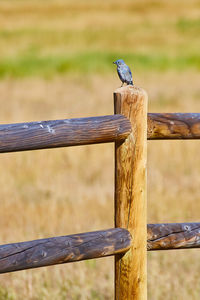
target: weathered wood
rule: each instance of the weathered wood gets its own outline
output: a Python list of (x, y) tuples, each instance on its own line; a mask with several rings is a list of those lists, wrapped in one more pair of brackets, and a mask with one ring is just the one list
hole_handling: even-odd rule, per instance
[(131, 234), (125, 229), (115, 228), (102, 231), (91, 232), (71, 235), (37, 240), (0, 246), (0, 273), (2, 273), (20, 270), (65, 263), (78, 261), (87, 259), (103, 257), (125, 252), (130, 248), (131, 242)]
[(177, 249), (196, 248), (200, 248), (200, 223), (169, 223), (167, 224), (148, 224), (147, 247), (148, 250), (164, 250)]
[(148, 139), (185, 139), (200, 139), (200, 113), (162, 113), (164, 114), (156, 113), (148, 113)]
[[(4, 273), (14, 271), (52, 265), (78, 261), (87, 259), (103, 257), (113, 255), (120, 253), (125, 253), (131, 246), (131, 236), (128, 230), (120, 228), (106, 230), (58, 237), (4, 245), (0, 245), (0, 273)], [(162, 224), (148, 224), (147, 229), (147, 251), (158, 250), (185, 249), (194, 248), (200, 248), (200, 223), (166, 223)]]
[(0, 153), (7, 152), (30, 150), (49, 148), (61, 147), (90, 144), (112, 142), (118, 140), (124, 140), (129, 134), (131, 130), (130, 122), (123, 116), (119, 115), (113, 115), (109, 116), (105, 116), (85, 118), (60, 120), (23, 123), (0, 125)]
[(130, 120), (132, 127), (132, 131), (125, 141), (115, 143), (115, 226), (120, 227), (127, 228), (133, 237), (132, 248), (124, 255), (115, 255), (115, 299), (126, 300), (132, 299), (137, 300), (145, 300), (147, 297), (147, 284), (146, 255), (147, 251), (146, 246), (147, 237), (146, 220), (146, 173), (147, 139), (147, 95), (145, 91), (139, 88), (131, 86), (126, 86), (115, 91), (114, 95), (115, 109), (115, 114), (123, 114)]
[[(50, 148), (101, 143), (111, 142), (123, 140), (129, 135), (131, 128), (130, 123), (123, 115), (116, 115), (112, 116), (106, 116), (86, 118), (46, 121), (0, 125), (0, 153), (9, 152), (31, 150)], [(148, 139), (200, 139), (200, 113), (170, 114), (160, 114), (148, 113)]]

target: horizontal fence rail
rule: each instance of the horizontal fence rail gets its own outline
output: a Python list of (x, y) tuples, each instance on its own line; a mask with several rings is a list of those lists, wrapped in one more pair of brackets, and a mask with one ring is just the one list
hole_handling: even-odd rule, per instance
[(148, 224), (148, 231), (147, 250), (164, 250), (177, 249), (196, 248), (200, 248), (200, 223), (168, 223), (164, 224)]
[(19, 151), (32, 150), (40, 149), (61, 147), (90, 144), (111, 142), (123, 140), (131, 133), (131, 126), (129, 120), (125, 117), (121, 115), (111, 115), (109, 116), (105, 116), (85, 118), (69, 119), (61, 120), (45, 121), (25, 123), (21, 123), (0, 125), (0, 153)]
[(163, 139), (200, 139), (200, 113), (162, 113), (164, 114), (158, 113), (148, 113), (148, 139), (152, 140), (153, 139), (158, 139), (156, 140)]
[[(36, 240), (25, 242), (2, 245), (0, 247), (0, 273), (3, 273), (58, 264), (73, 262), (87, 259), (96, 258), (119, 254), (128, 251), (131, 246), (131, 236), (128, 230), (120, 228), (115, 228), (102, 231), (91, 232), (43, 239)], [(200, 248), (200, 223), (166, 223), (162, 224), (147, 224), (147, 251), (158, 250), (185, 249), (188, 248)]]
[(79, 261), (87, 259), (102, 257), (113, 255), (126, 252), (131, 247), (131, 236), (128, 230), (119, 228), (115, 228), (102, 231), (91, 232), (50, 238), (18, 243), (4, 245), (0, 246), (0, 273), (4, 273), (26, 269), (65, 263)]
[[(0, 125), (0, 153), (42, 149), (51, 148), (72, 146), (102, 143), (121, 141), (125, 140), (131, 132), (131, 126), (130, 122), (125, 116), (118, 114), (114, 115), (85, 118), (81, 118), (58, 120), (21, 123)], [(171, 139), (200, 139), (200, 113), (168, 113), (164, 114), (154, 113), (148, 113), (148, 140)]]

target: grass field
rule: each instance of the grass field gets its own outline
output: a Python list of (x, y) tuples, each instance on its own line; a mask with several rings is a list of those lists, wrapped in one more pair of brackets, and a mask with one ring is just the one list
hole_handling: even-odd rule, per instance
[[(149, 112), (200, 112), (200, 39), (200, 5), (198, 0), (168, 1), (139, 0), (133, 1), (83, 1), (45, 0), (41, 1), (1, 0), (0, 5), (0, 91), (1, 123), (81, 117), (109, 114), (113, 113), (112, 93), (120, 84), (112, 61), (118, 58), (124, 58), (131, 66), (136, 84), (146, 89), (149, 95)], [(69, 148), (0, 155), (0, 214), (0, 244), (109, 228), (113, 226), (113, 199), (114, 167), (113, 144)], [(148, 146), (148, 223), (199, 221), (200, 201), (199, 191), (200, 185), (200, 170), (199, 141), (149, 141)], [(59, 266), (44, 268), (1, 275), (0, 288), (0, 300), (93, 299), (113, 299), (113, 257)], [(150, 300), (174, 300), (199, 299), (200, 289), (200, 255), (198, 250), (185, 250), (148, 253), (148, 292)]]

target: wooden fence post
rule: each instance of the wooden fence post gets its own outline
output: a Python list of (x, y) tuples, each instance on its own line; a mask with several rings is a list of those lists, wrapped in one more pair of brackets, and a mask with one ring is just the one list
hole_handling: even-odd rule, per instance
[(146, 171), (147, 149), (147, 93), (142, 89), (134, 86), (127, 86), (117, 89), (114, 93), (114, 102), (115, 114), (122, 114), (130, 120), (132, 128), (132, 132), (124, 142), (115, 142), (115, 226), (128, 229), (132, 236), (133, 240), (130, 250), (124, 255), (115, 255), (115, 300), (146, 300), (147, 298), (147, 233), (146, 210)]

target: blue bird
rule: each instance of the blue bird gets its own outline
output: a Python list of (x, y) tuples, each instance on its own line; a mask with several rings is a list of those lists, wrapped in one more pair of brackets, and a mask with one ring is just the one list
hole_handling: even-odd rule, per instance
[(122, 82), (122, 87), (125, 82), (128, 85), (133, 85), (132, 74), (130, 69), (125, 63), (123, 59), (119, 59), (112, 63), (117, 65), (117, 69), (118, 75), (120, 79)]

